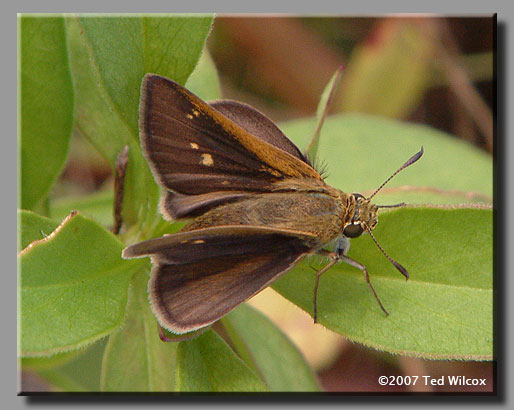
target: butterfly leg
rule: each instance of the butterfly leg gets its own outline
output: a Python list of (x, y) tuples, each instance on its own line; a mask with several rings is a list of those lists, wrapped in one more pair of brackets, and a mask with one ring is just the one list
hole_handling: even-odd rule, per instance
[(111, 231), (115, 234), (118, 234), (121, 228), (122, 224), (122, 217), (121, 213), (122, 209), (124, 192), (124, 180), (128, 163), (128, 152), (129, 148), (127, 144), (123, 149), (118, 155), (116, 161), (115, 167), (114, 190), (115, 197), (114, 202), (113, 217), (114, 215), (114, 225)]
[(315, 284), (314, 289), (314, 296), (313, 300), (314, 306), (313, 315), (314, 323), (317, 323), (317, 293), (319, 284), (319, 280), (322, 274), (324, 273), (337, 263), (339, 262), (339, 256), (337, 253), (328, 251), (324, 249), (318, 250), (318, 254), (328, 257), (332, 260), (321, 269), (316, 272)]
[(342, 235), (336, 242), (335, 252), (331, 252), (324, 249), (319, 250), (318, 253), (331, 259), (331, 261), (324, 267), (316, 273), (316, 276), (314, 292), (314, 322), (317, 323), (317, 292), (319, 284), (319, 280), (320, 276), (337, 263), (341, 261), (346, 263), (362, 271), (365, 279), (380, 307), (383, 312), (387, 315), (389, 314), (381, 302), (371, 283), (368, 272), (365, 266), (345, 255), (348, 251), (350, 246), (350, 240)]
[(367, 270), (365, 266), (358, 262), (350, 258), (345, 255), (340, 255), (340, 260), (350, 265), (359, 269), (363, 272), (365, 280), (370, 288), (381, 309), (386, 315), (390, 315), (384, 307), (379, 298), (371, 283), (369, 275)]

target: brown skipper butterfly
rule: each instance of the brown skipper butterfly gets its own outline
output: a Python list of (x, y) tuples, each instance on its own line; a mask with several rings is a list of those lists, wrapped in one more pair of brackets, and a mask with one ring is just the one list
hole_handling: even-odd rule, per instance
[[(173, 80), (147, 73), (142, 83), (140, 109), (140, 132), (143, 151), (157, 182), (165, 190), (160, 204), (163, 215), (170, 220), (185, 218), (192, 220), (178, 233), (149, 240), (129, 246), (123, 252), (123, 258), (151, 256), (154, 268), (148, 285), (152, 308), (161, 325), (174, 333), (181, 334), (205, 327), (220, 319), (241, 303), (258, 293), (309, 255), (316, 253), (328, 256), (330, 260), (324, 268), (317, 272), (314, 293), (314, 321), (317, 317), (316, 296), (320, 276), (337, 262), (343, 261), (361, 270), (382, 310), (387, 314), (372, 286), (365, 266), (346, 256), (350, 239), (368, 232), (384, 254), (407, 279), (407, 270), (389, 257), (376, 241), (372, 233), (380, 206), (371, 204), (370, 200), (396, 174), (419, 159), (423, 153), (423, 148), (403, 165), (368, 198), (356, 193), (346, 193), (327, 185), (308, 159), (281, 131), (269, 118), (246, 104), (225, 100), (206, 103)], [(325, 245), (335, 241), (335, 251), (324, 250)]]

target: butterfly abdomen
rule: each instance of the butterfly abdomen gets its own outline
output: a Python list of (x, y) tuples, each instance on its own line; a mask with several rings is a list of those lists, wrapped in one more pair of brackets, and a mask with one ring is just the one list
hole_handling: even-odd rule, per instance
[[(214, 226), (239, 225), (264, 226), (285, 229), (292, 229), (315, 234), (321, 244), (329, 242), (339, 235), (343, 226), (344, 210), (339, 199), (327, 195), (315, 193), (311, 194), (297, 193), (272, 193), (268, 194), (256, 195), (244, 200), (220, 206), (198, 217), (184, 228), (183, 231), (190, 231)], [(337, 227), (327, 231), (324, 227)]]

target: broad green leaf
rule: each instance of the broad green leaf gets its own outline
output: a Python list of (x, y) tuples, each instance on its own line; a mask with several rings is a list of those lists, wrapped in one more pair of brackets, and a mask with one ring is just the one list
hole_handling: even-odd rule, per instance
[[(124, 146), (129, 144), (129, 165), (127, 169), (123, 215), (124, 220), (128, 225), (140, 224), (148, 225), (160, 223), (161, 219), (157, 212), (159, 190), (141, 153), (138, 132), (138, 112), (141, 81), (145, 73), (152, 72), (169, 77), (183, 84), (194, 69), (202, 51), (213, 17), (119, 17), (88, 17), (67, 19), (72, 72), (78, 103), (76, 109), (76, 127), (107, 159), (112, 166)], [(148, 232), (140, 232), (144, 238)]]
[(256, 375), (230, 348), (213, 330), (209, 330), (197, 338), (189, 341), (179, 343), (177, 358), (177, 390), (183, 392), (247, 392), (268, 391), (267, 387)]
[[(335, 266), (321, 277), (318, 293), (318, 319), (321, 324), (351, 340), (385, 351), (433, 359), (491, 360), (493, 345), (493, 271), (492, 260), (493, 218), (491, 209), (455, 208), (404, 208), (384, 213), (374, 231), (376, 238), (387, 253), (408, 269), (411, 278), (407, 282), (380, 252), (368, 235), (352, 240), (352, 246), (348, 255), (366, 266), (375, 289), (390, 315), (386, 317), (379, 307), (364, 279), (362, 272), (343, 263)], [(314, 273), (311, 267), (320, 268), (327, 262), (310, 259), (272, 285), (275, 290), (311, 314), (313, 310)]]
[[(96, 392), (100, 391), (100, 377), (103, 357), (107, 341), (106, 339), (102, 339), (84, 349), (81, 349), (75, 352), (66, 352), (67, 355), (74, 353), (77, 357), (73, 360), (69, 361), (57, 368), (43, 369), (39, 370), (38, 374), (51, 384), (56, 391), (67, 392)], [(28, 359), (23, 359), (24, 361), (39, 360), (44, 360), (40, 358), (32, 358)], [(59, 354), (54, 356), (61, 356)], [(54, 358), (52, 357), (47, 360)]]
[(21, 172), (21, 207), (25, 209), (33, 209), (41, 199), (45, 197), (59, 174), (66, 160), (73, 121), (73, 88), (69, 69), (63, 17), (38, 17), (26, 15), (19, 18), (20, 54), (20, 69), (19, 111), (21, 130), (19, 143)]
[(246, 362), (250, 366), (264, 379), (268, 387), (273, 391), (318, 391), (319, 387), (315, 377), (304, 358), (293, 343), (270, 321), (263, 315), (246, 304), (242, 304), (227, 316), (224, 321), (238, 352)]
[(408, 115), (416, 105), (426, 89), (430, 84), (431, 63), (433, 62), (434, 45), (430, 37), (423, 33), (419, 26), (406, 19), (393, 20), (380, 22), (376, 29), (372, 40), (365, 43), (355, 49), (344, 71), (339, 102), (339, 109), (346, 112), (360, 112), (399, 118)]
[(103, 80), (94, 59), (92, 48), (78, 19), (70, 17), (66, 19), (71, 67), (77, 103), (75, 109), (75, 128), (80, 135), (88, 139), (91, 143), (106, 159), (113, 168), (117, 157), (125, 145), (129, 145), (129, 163), (126, 177), (123, 212), (123, 218), (126, 223), (133, 224), (137, 221), (143, 223), (156, 206), (158, 200), (159, 192), (140, 149), (138, 134), (134, 134), (118, 112), (103, 86)]
[(148, 276), (141, 272), (134, 275), (129, 295), (129, 302), (124, 326), (117, 332), (110, 336), (103, 360), (101, 391), (139, 392), (174, 391), (177, 344), (161, 342), (158, 333), (157, 321), (150, 308), (147, 291)]
[[(426, 204), (475, 204), (492, 205), (492, 197), (479, 192), (467, 191), (462, 191), (457, 189), (451, 190), (443, 190), (433, 187), (402, 186), (404, 187), (398, 187), (384, 188), (380, 193), (378, 203), (383, 204), (395, 204), (403, 202), (407, 204), (413, 204), (417, 203)], [(369, 191), (363, 194), (370, 193)]]
[(110, 333), (120, 325), (123, 319), (126, 305), (129, 280), (133, 272), (142, 265), (142, 261), (127, 261), (121, 259), (121, 252), (124, 246), (116, 237), (95, 222), (81, 216), (71, 214), (60, 226), (44, 239), (32, 243), (21, 252), (19, 258), (19, 270), (18, 289), (20, 332), (20, 350), (22, 356), (42, 356), (79, 348), (92, 342)]
[(58, 367), (62, 366), (67, 363), (73, 360), (78, 358), (87, 349), (79, 349), (77, 350), (69, 351), (55, 354), (47, 357), (29, 357), (21, 358), (21, 365), (23, 369), (38, 370), (49, 370)]
[[(416, 187), (427, 187), (442, 190), (451, 190), (470, 191), (492, 197), (492, 160), (490, 156), (468, 144), (430, 127), (359, 114), (334, 115), (326, 120), (320, 138), (319, 161), (327, 165), (327, 183), (346, 192), (358, 192), (370, 194), (400, 166), (423, 146), (425, 151), (423, 157), (417, 162), (397, 175), (386, 187), (390, 188), (408, 185)], [(295, 141), (299, 147), (304, 147), (309, 137), (309, 130), (312, 126), (312, 120), (296, 120), (280, 124), (285, 134)], [(379, 193), (374, 202), (382, 204), (395, 202), (385, 201)], [(424, 198), (415, 202), (422, 203)]]
[[(18, 251), (24, 248), (34, 241), (42, 239), (49, 235), (52, 231), (56, 229), (59, 223), (26, 210), (18, 210), (19, 244)], [(55, 354), (49, 357), (34, 357), (22, 358), (21, 363), (22, 367), (34, 370), (46, 370), (55, 368), (69, 362), (85, 352), (82, 350), (76, 350)]]
[(112, 188), (107, 190), (99, 191), (86, 196), (74, 197), (64, 197), (53, 201), (51, 212), (52, 217), (57, 220), (63, 219), (71, 210), (75, 210), (88, 217), (92, 218), (103, 225), (105, 227), (112, 227), (113, 223), (113, 206), (114, 196)]
[(150, 72), (157, 73), (171, 78), (180, 83), (184, 84), (196, 65), (201, 53), (212, 22), (212, 16), (194, 17), (179, 16), (175, 17), (106, 17), (81, 17), (80, 22), (91, 48), (93, 57), (107, 93), (124, 122), (132, 129), (132, 133), (137, 136), (139, 131), (138, 120), (139, 93), (143, 74)]
[(206, 101), (213, 100), (221, 98), (221, 92), (218, 75), (214, 63), (207, 50), (204, 50), (195, 69), (187, 81), (185, 87)]
[(18, 242), (19, 240), (18, 251), (22, 250), (32, 242), (38, 240), (43, 239), (56, 229), (59, 223), (30, 211), (22, 210), (18, 210)]

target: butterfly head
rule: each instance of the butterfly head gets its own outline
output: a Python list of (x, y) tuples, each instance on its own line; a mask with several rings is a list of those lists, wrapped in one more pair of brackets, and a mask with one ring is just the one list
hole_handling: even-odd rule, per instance
[(365, 231), (372, 230), (376, 225), (378, 221), (378, 206), (371, 204), (370, 200), (365, 198), (364, 196), (358, 193), (355, 193), (351, 195), (355, 205), (353, 215), (347, 224), (343, 227), (343, 235), (349, 238), (354, 238), (360, 236)]
[(354, 203), (353, 214), (346, 225), (343, 228), (343, 235), (350, 238), (359, 237), (366, 229), (371, 235), (371, 230), (375, 227), (378, 222), (378, 208), (391, 208), (404, 206), (406, 204), (402, 203), (393, 205), (373, 205), (370, 201), (389, 181), (401, 171), (415, 162), (424, 154), (423, 146), (421, 150), (410, 158), (398, 169), (378, 188), (367, 198), (358, 193), (350, 194), (350, 200)]
[(404, 206), (404, 203), (392, 205), (375, 205), (370, 202), (373, 197), (397, 174), (402, 170), (417, 161), (423, 154), (423, 146), (420, 151), (408, 160), (395, 172), (377, 189), (367, 198), (360, 194), (356, 193), (350, 195), (350, 201), (354, 203), (353, 212), (343, 228), (343, 236), (350, 238), (354, 238), (359, 236), (365, 231), (367, 231), (380, 250), (395, 267), (408, 279), (409, 275), (406, 269), (390, 257), (380, 245), (377, 241), (372, 232), (378, 221), (378, 212), (379, 208), (391, 208)]

